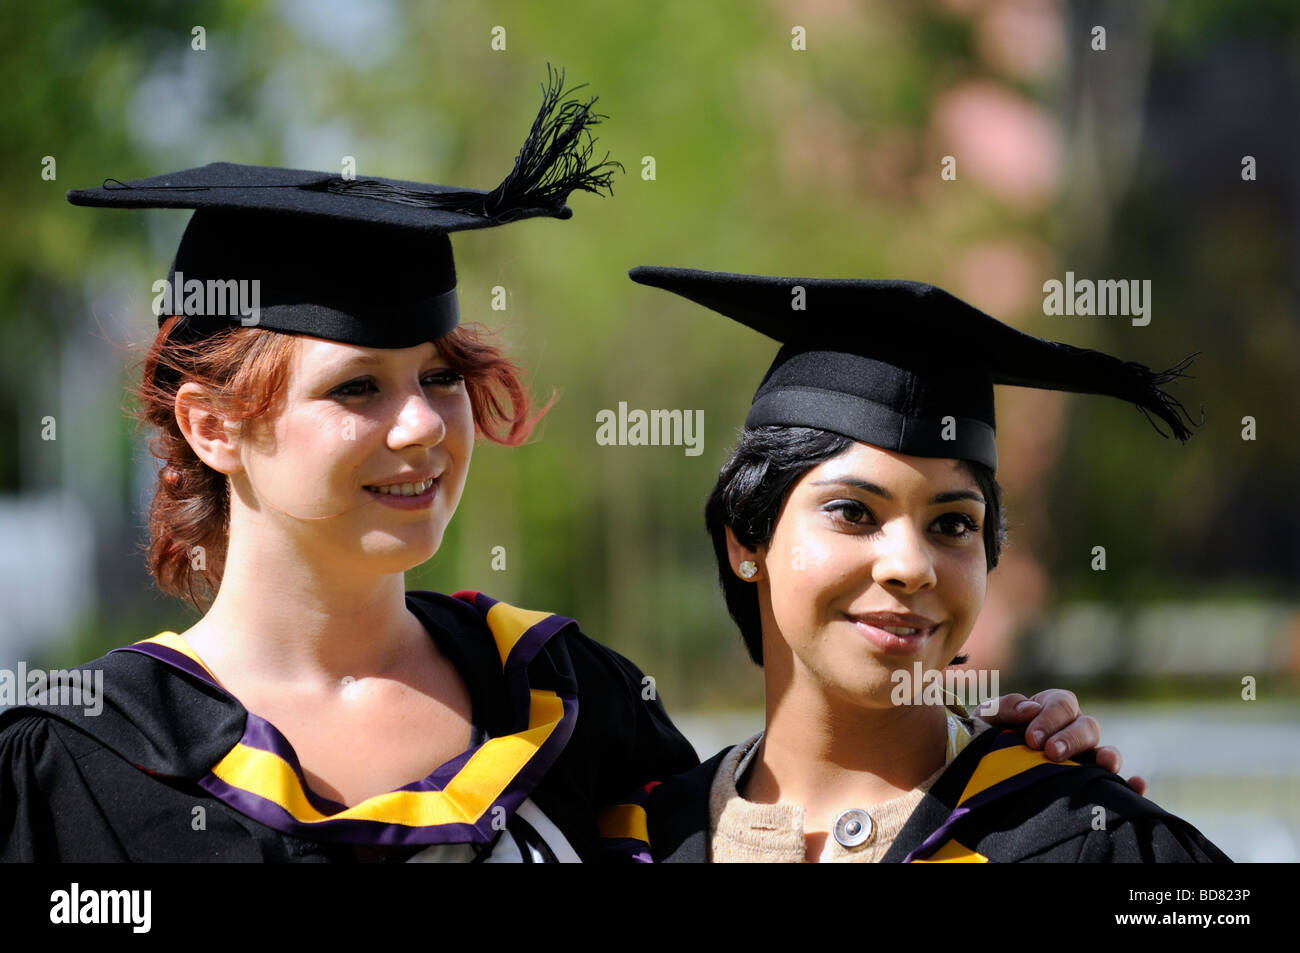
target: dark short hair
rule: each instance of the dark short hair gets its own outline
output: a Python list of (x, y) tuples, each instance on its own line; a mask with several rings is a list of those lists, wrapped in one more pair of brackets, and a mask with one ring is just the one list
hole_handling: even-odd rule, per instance
[[(730, 526), (740, 543), (750, 549), (770, 543), (782, 508), (795, 483), (812, 468), (844, 452), (855, 442), (850, 438), (820, 429), (800, 427), (765, 426), (745, 429), (738, 444), (722, 468), (705, 508), (706, 526), (713, 543), (722, 588), (729, 613), (738, 626), (751, 658), (761, 667), (763, 661), (761, 620), (756, 588), (735, 576), (728, 554), (725, 531)], [(1001, 489), (991, 469), (982, 463), (962, 460), (987, 502), (983, 533), (988, 571), (996, 567), (1007, 534)]]

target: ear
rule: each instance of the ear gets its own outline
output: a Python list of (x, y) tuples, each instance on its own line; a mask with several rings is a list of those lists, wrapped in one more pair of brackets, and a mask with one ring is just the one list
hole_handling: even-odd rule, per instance
[[(757, 582), (765, 577), (765, 572), (763, 560), (766, 551), (764, 547), (753, 549), (747, 548), (740, 543), (731, 527), (727, 526), (725, 530), (729, 561), (734, 574), (744, 582)], [(740, 573), (740, 564), (745, 561), (753, 561), (757, 567), (757, 573), (748, 578)]]
[(175, 416), (181, 433), (202, 462), (218, 472), (228, 475), (241, 472), (243, 467), (239, 451), (239, 426), (223, 417), (210, 398), (209, 390), (194, 382), (186, 382), (179, 387), (174, 406)]

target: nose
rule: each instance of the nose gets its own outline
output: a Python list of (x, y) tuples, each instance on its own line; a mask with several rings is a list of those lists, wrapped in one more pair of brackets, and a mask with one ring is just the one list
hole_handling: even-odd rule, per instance
[(389, 433), (389, 445), (394, 449), (412, 445), (434, 447), (441, 443), (446, 435), (446, 424), (442, 416), (430, 402), (427, 393), (417, 390), (403, 397), (395, 422)]
[(895, 520), (888, 526), (877, 544), (877, 554), (873, 566), (873, 578), (881, 586), (903, 594), (910, 594), (932, 588), (938, 583), (930, 550), (923, 533), (908, 520)]

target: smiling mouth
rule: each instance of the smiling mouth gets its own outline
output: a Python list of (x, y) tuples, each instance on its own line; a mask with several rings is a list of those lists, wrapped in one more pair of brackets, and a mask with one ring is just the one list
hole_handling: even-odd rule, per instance
[(437, 482), (437, 478), (431, 478), (420, 482), (393, 484), (381, 486), (364, 486), (366, 490), (380, 494), (403, 497), (416, 497), (426, 492)]
[(891, 655), (910, 655), (921, 649), (944, 623), (937, 623), (927, 627), (868, 622), (865, 618), (846, 616), (847, 621), (851, 622), (860, 634), (877, 650)]
[(924, 632), (927, 633), (934, 627), (928, 628), (879, 625), (875, 627), (899, 636), (912, 636), (919, 635)]

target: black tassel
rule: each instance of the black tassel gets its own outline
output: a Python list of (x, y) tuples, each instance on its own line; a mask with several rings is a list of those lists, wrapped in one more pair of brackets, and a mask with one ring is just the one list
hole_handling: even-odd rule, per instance
[[(1154, 429), (1164, 437), (1169, 437), (1153, 417), (1158, 418), (1169, 426), (1174, 437), (1184, 443), (1193, 435), (1188, 425), (1197, 426), (1180, 401), (1160, 388), (1189, 374), (1184, 373), (1200, 352), (1191, 355), (1166, 370), (1156, 371), (1141, 363), (1125, 361), (1100, 351), (1075, 347), (1059, 342), (1046, 342), (1052, 346), (1047, 368), (1043, 366), (1041, 353), (1033, 353), (1032, 357), (1038, 364), (1034, 375), (1002, 375), (995, 381), (1034, 387), (1049, 387), (1077, 392), (1114, 396), (1136, 405)], [(1012, 358), (1008, 363), (1012, 366), (1029, 366)]]
[(1153, 414), (1168, 424), (1174, 437), (1185, 443), (1193, 434), (1182, 418), (1193, 426), (1197, 426), (1180, 401), (1162, 389), (1162, 386), (1184, 377), (1191, 377), (1184, 372), (1199, 353), (1188, 356), (1174, 366), (1162, 371), (1154, 371), (1142, 363), (1122, 361), (1100, 352), (1085, 352), (1106, 359), (1106, 363), (1114, 366), (1107, 369), (1105, 376), (1097, 375), (1097, 381), (1105, 380), (1108, 386), (1091, 388), (1096, 393), (1108, 393), (1133, 403), (1158, 433), (1165, 437), (1170, 437), (1153, 418)]
[[(1181, 378), (1192, 378), (1185, 371), (1199, 354), (1198, 352), (1185, 358), (1177, 364), (1163, 371), (1155, 372), (1143, 365), (1130, 363), (1126, 365), (1133, 373), (1138, 382), (1136, 395), (1131, 398), (1158, 433), (1167, 437), (1150, 415), (1154, 413), (1171, 426), (1174, 437), (1185, 443), (1193, 434), (1183, 422), (1184, 417), (1191, 426), (1199, 426), (1190, 416), (1180, 401), (1160, 388), (1164, 385)], [(1202, 406), (1200, 426), (1204, 424), (1204, 410)]]
[(543, 89), (543, 102), (511, 171), (491, 193), (453, 189), (441, 191), (409, 189), (374, 180), (331, 179), (315, 187), (341, 194), (359, 195), (383, 201), (454, 211), (480, 216), (502, 224), (527, 216), (543, 214), (566, 218), (565, 203), (572, 190), (612, 193), (613, 169), (623, 170), (623, 166), (606, 158), (593, 165), (594, 139), (589, 130), (607, 116), (591, 111), (597, 99), (561, 101), (564, 94), (564, 71), (555, 72), (548, 63), (548, 80)]

